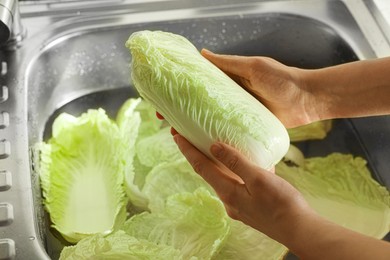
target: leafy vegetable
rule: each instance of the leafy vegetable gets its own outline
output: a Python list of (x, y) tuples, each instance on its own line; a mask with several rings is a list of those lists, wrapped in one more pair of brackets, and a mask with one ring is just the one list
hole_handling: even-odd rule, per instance
[(332, 127), (332, 120), (324, 120), (322, 121), (317, 121), (306, 125), (288, 129), (288, 132), (290, 139), (291, 142), (294, 142), (310, 140), (323, 139), (325, 138)]
[[(102, 109), (91, 110), (77, 118), (63, 113), (53, 124), (53, 137), (47, 144), (41, 144), (41, 179), (45, 203), (54, 225), (69, 242), (81, 241), (76, 246), (65, 247), (60, 259), (281, 259), (288, 250), (282, 245), (250, 227), (227, 217), (222, 203), (211, 188), (192, 168), (178, 150), (169, 132), (154, 116), (154, 109), (141, 99), (130, 99), (121, 107), (115, 122), (110, 120)], [(363, 159), (351, 155), (333, 154), (325, 158), (305, 158), (299, 149), (293, 146), (285, 158), (300, 167), (291, 167), (282, 162), (276, 166), (276, 172), (299, 189), (311, 205), (322, 215), (337, 223), (365, 234), (380, 238), (390, 230), (390, 193), (372, 179)], [(128, 210), (132, 215), (123, 225), (126, 216), (124, 186), (126, 187), (130, 206)], [(90, 232), (91, 227), (101, 227), (99, 230)], [(132, 206), (138, 207), (136, 211), (129, 211)]]
[[(126, 191), (131, 203), (138, 208), (143, 209), (147, 209), (148, 200), (145, 195), (141, 191), (146, 176), (153, 167), (155, 163), (151, 162), (147, 162), (148, 158), (155, 158), (148, 155), (152, 151), (156, 151), (163, 155), (164, 153), (163, 148), (169, 148), (165, 146), (163, 140), (158, 140), (165, 135), (158, 135), (162, 124), (161, 120), (156, 119), (155, 110), (149, 103), (142, 101), (139, 97), (138, 99), (130, 98), (119, 109), (116, 120), (119, 126), (124, 141), (122, 144), (131, 149), (122, 149), (130, 151), (125, 156), (126, 167), (125, 176)], [(155, 145), (155, 142), (163, 146), (162, 149)], [(174, 147), (177, 151), (177, 146), (171, 144), (170, 147)], [(138, 153), (136, 147), (140, 147)], [(158, 136), (153, 138), (154, 134)], [(142, 162), (139, 159), (141, 158)]]
[(370, 236), (381, 238), (389, 232), (390, 228), (390, 195), (388, 190), (384, 187), (378, 184), (371, 176), (364, 159), (350, 155), (346, 155), (337, 153), (333, 153), (325, 157), (318, 157), (305, 159), (304, 167), (289, 167), (282, 162), (277, 165), (276, 169), (276, 173), (296, 187), (304, 196), (308, 202), (319, 214), (340, 225)]
[(257, 100), (211, 63), (201, 56), (197, 50), (188, 40), (181, 36), (161, 31), (141, 31), (131, 35), (126, 45), (131, 51), (132, 57), (132, 77), (134, 84), (141, 96), (155, 107), (175, 129), (189, 140), (203, 152), (212, 158), (209, 152), (210, 145), (217, 140), (227, 143), (235, 147), (255, 162), (264, 168), (271, 168), (282, 158), (287, 151), (289, 144), (289, 138), (286, 130), (279, 120)]
[(126, 216), (125, 207), (126, 200), (123, 185), (124, 163), (121, 153), (118, 149), (123, 141), (119, 129), (115, 123), (109, 119), (103, 110), (90, 110), (77, 118), (68, 114), (61, 114), (55, 121), (53, 125), (53, 135), (49, 142), (41, 145), (40, 179), (43, 192), (45, 206), (50, 215), (53, 225), (64, 237), (68, 242), (76, 242), (85, 237), (98, 233), (106, 234), (111, 232), (124, 221)]
[(200, 259), (209, 259), (219, 251), (229, 233), (228, 219), (222, 202), (212, 195), (205, 189), (200, 188), (192, 193), (188, 192), (180, 193), (168, 197), (164, 211), (157, 213), (151, 213), (145, 212), (134, 216), (127, 221), (123, 228), (129, 235), (142, 239), (146, 239), (156, 244), (172, 246), (177, 249), (180, 249), (183, 259), (189, 259), (194, 256)]
[(141, 117), (140, 113), (136, 110), (137, 106), (141, 103), (141, 99), (140, 98), (136, 99), (130, 99), (125, 102), (121, 107), (118, 112), (117, 117), (117, 123), (119, 127), (122, 141), (119, 151), (126, 151), (122, 158), (124, 159), (125, 164), (124, 173), (126, 192), (130, 200), (135, 206), (140, 207), (145, 207), (148, 203), (147, 199), (141, 192), (139, 187), (135, 183), (135, 176), (134, 159), (136, 152), (135, 146), (141, 124)]
[(137, 134), (131, 133), (135, 136), (131, 136), (132, 139), (136, 139), (137, 142), (142, 139), (156, 133), (160, 130), (162, 125), (162, 121), (156, 118), (156, 111), (151, 105), (140, 98), (130, 98), (122, 104), (117, 114), (116, 121), (120, 128), (121, 128), (127, 133), (133, 129), (131, 127), (129, 130), (129, 124), (136, 124), (130, 121), (137, 121), (137, 119), (134, 119), (134, 115), (140, 115), (140, 121), (137, 127)]
[(193, 170), (185, 158), (184, 158), (176, 162), (162, 163), (153, 168), (153, 169), (148, 175), (142, 191), (149, 199), (149, 203), (148, 208), (153, 212), (164, 212), (166, 200), (172, 195), (185, 192), (193, 192), (200, 187), (207, 189), (210, 193), (214, 194), (212, 188), (197, 174)]
[(184, 158), (177, 146), (172, 140), (172, 135), (170, 132), (170, 127), (166, 127), (161, 129), (156, 133), (150, 136), (144, 138), (139, 141), (136, 146), (137, 156), (141, 164), (142, 164), (148, 167), (153, 167), (163, 162), (173, 162)]
[(230, 219), (230, 223), (231, 231), (223, 247), (220, 252), (216, 255), (215, 260), (238, 259), (255, 259), (259, 260), (264, 259), (264, 260), (277, 259), (283, 259), (283, 256), (287, 254), (288, 249), (281, 244), (271, 239), (265, 235), (258, 231), (242, 223), (242, 222)]
[(291, 144), (286, 154), (283, 159), (284, 162), (290, 163), (297, 166), (303, 166), (305, 162), (305, 158), (302, 152), (295, 146)]
[(154, 259), (159, 260), (176, 259), (181, 260), (180, 251), (170, 246), (164, 245), (160, 245), (144, 240), (140, 240), (127, 234), (123, 231), (118, 231), (106, 237), (100, 234), (81, 240), (76, 246), (65, 247), (62, 251), (60, 256), (60, 260), (124, 260), (122, 259), (131, 260), (145, 260)]

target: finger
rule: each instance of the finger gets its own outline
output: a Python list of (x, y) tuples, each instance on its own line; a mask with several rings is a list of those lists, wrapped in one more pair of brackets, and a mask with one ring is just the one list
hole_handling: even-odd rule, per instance
[(224, 205), (227, 215), (231, 218), (235, 220), (240, 220), (240, 216), (241, 215), (237, 214), (237, 210), (234, 209), (227, 204), (225, 202)]
[(164, 118), (160, 113), (156, 112), (156, 117), (161, 120), (165, 119)]
[(179, 133), (175, 130), (177, 129), (175, 129), (172, 127), (171, 126), (170, 133), (174, 136), (178, 134)]
[(236, 174), (246, 183), (250, 183), (256, 178), (255, 173), (256, 175), (260, 168), (257, 167), (242, 154), (232, 147), (228, 145), (221, 143), (215, 143), (210, 147), (210, 151), (213, 156), (230, 170)]
[(233, 55), (226, 55), (216, 54), (206, 49), (202, 49), (201, 54), (207, 59), (219, 68), (228, 74), (236, 75), (242, 78), (249, 79), (251, 71), (250, 70), (250, 65), (251, 59), (248, 57)]
[(183, 154), (194, 169), (205, 181), (209, 183), (211, 187), (215, 190), (219, 197), (224, 198), (229, 196), (232, 192), (236, 193), (238, 189), (234, 186), (240, 183), (236, 180), (223, 173), (219, 167), (210, 159), (196, 148), (183, 137), (177, 133), (174, 137), (174, 139)]

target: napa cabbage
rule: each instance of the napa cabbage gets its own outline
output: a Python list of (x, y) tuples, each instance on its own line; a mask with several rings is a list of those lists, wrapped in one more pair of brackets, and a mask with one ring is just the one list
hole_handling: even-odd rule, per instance
[(221, 250), (228, 235), (230, 230), (229, 221), (222, 202), (217, 198), (213, 196), (206, 189), (200, 188), (192, 192), (184, 192), (175, 194), (168, 197), (166, 201), (166, 205), (164, 210), (156, 213), (152, 212), (146, 212), (136, 215), (131, 218), (124, 224), (123, 229), (129, 235), (142, 239), (146, 239), (157, 244), (171, 246), (180, 250), (183, 259), (210, 259)]
[(323, 120), (321, 121), (316, 121), (309, 124), (293, 128), (288, 128), (288, 132), (290, 139), (291, 142), (295, 142), (311, 140), (320, 140), (324, 139), (332, 128), (333, 121), (331, 120)]
[(240, 221), (229, 219), (230, 233), (224, 245), (219, 252), (213, 259), (217, 260), (238, 259), (242, 259), (249, 260), (247, 259), (260, 260), (276, 260), (283, 259), (289, 250), (286, 247), (258, 231), (246, 225)]
[(162, 162), (174, 162), (184, 158), (177, 146), (172, 140), (172, 135), (170, 132), (170, 127), (164, 127), (154, 134), (149, 136), (142, 139), (137, 143), (136, 148), (137, 157), (142, 165), (152, 168)]
[(124, 159), (124, 173), (125, 190), (127, 195), (133, 204), (139, 207), (142, 207), (148, 204), (147, 198), (142, 194), (139, 187), (135, 183), (135, 175), (134, 160), (136, 152), (135, 147), (139, 131), (141, 124), (141, 113), (135, 110), (141, 102), (140, 98), (136, 99), (130, 99), (125, 102), (120, 108), (117, 114), (116, 122), (119, 128), (120, 132), (120, 136), (122, 140), (121, 145), (121, 149), (118, 149), (118, 151), (126, 151), (122, 158)]
[(149, 200), (148, 208), (149, 208), (151, 212), (164, 212), (166, 200), (172, 195), (184, 192), (193, 192), (200, 187), (202, 187), (209, 191), (211, 194), (215, 194), (211, 187), (197, 174), (194, 171), (191, 166), (185, 158), (184, 158), (175, 162), (171, 162), (161, 163), (156, 166), (152, 170), (147, 176), (142, 191)]
[(103, 109), (90, 110), (79, 117), (64, 113), (58, 116), (52, 126), (52, 138), (45, 143), (40, 144), (40, 159), (39, 170), (45, 208), (49, 212), (52, 225), (68, 241), (74, 243), (85, 237), (98, 233), (105, 234), (111, 233), (117, 226), (122, 224), (126, 217), (125, 205), (126, 199), (123, 186), (124, 170), (123, 149), (128, 150), (134, 149), (134, 147), (126, 147), (122, 145), (123, 140), (118, 127), (106, 114)]
[(174, 259), (181, 260), (180, 250), (176, 249), (171, 246), (156, 244), (146, 240), (138, 239), (127, 234), (121, 230), (106, 236), (99, 234), (83, 239), (75, 246), (68, 246), (63, 249), (60, 255), (60, 260), (124, 260), (122, 259), (131, 260), (148, 260), (152, 259), (161, 260)]
[(213, 158), (209, 151), (209, 146), (217, 140), (232, 145), (261, 167), (268, 169), (272, 168), (286, 153), (289, 145), (289, 139), (287, 131), (280, 121), (256, 99), (210, 62), (201, 56), (196, 48), (185, 38), (179, 35), (160, 31), (140, 31), (132, 34), (126, 43), (131, 52), (132, 57), (131, 74), (134, 85), (142, 97), (147, 101), (180, 133), (190, 141), (205, 154)]

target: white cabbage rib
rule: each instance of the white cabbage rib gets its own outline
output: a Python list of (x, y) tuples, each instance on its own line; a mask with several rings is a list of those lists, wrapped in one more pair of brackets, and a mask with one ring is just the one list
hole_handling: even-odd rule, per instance
[(132, 79), (136, 88), (141, 96), (155, 107), (175, 129), (190, 141), (199, 149), (212, 158), (209, 152), (210, 145), (216, 141), (222, 141), (231, 145), (243, 153), (251, 160), (260, 166), (267, 169), (272, 168), (284, 155), (287, 151), (289, 146), (289, 139), (286, 129), (279, 120), (256, 99), (210, 62), (201, 56), (197, 49), (184, 37), (170, 33), (158, 31), (141, 31), (131, 35), (126, 45), (131, 51), (132, 57)]

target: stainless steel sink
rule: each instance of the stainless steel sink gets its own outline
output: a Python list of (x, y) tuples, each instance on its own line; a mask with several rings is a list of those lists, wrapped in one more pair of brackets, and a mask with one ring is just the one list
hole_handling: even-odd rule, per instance
[[(64, 242), (49, 227), (49, 219), (42, 209), (38, 177), (34, 167), (34, 154), (30, 148), (36, 143), (50, 138), (53, 119), (62, 111), (78, 115), (90, 108), (104, 107), (112, 117), (124, 100), (137, 94), (130, 81), (129, 69), (130, 55), (123, 45), (131, 33), (143, 29), (171, 31), (186, 36), (199, 48), (207, 48), (220, 53), (269, 56), (289, 65), (305, 68), (319, 68), (357, 60), (375, 58), (381, 53), (390, 53), (389, 44), (381, 41), (383, 36), (377, 34), (369, 39), (361, 24), (370, 18), (355, 15), (366, 11), (363, 4), (352, 5), (343, 1), (243, 1), (239, 3), (233, 0), (205, 1), (178, 0), (166, 1), (101, 1), (98, 5), (70, 3), (21, 4), (22, 20), (29, 34), (21, 47), (15, 51), (0, 51), (1, 66), (0, 87), (0, 259), (57, 259)], [(307, 155), (322, 155), (336, 151), (361, 155), (368, 159), (374, 178), (390, 188), (390, 165), (385, 155), (390, 153), (390, 117), (337, 120), (328, 138), (322, 141), (305, 143), (300, 145)]]

